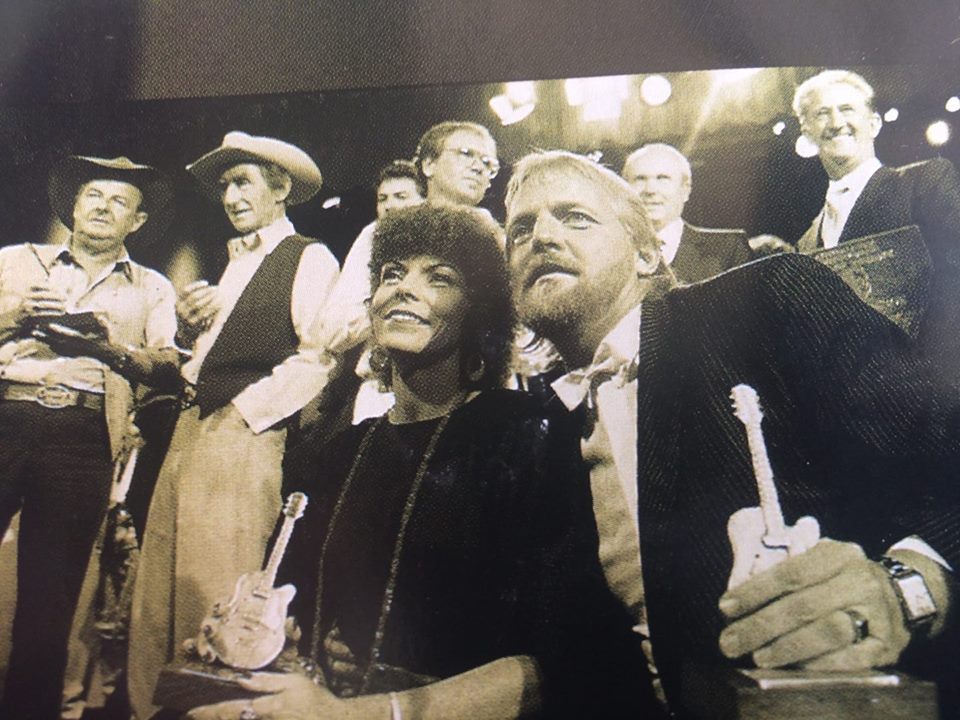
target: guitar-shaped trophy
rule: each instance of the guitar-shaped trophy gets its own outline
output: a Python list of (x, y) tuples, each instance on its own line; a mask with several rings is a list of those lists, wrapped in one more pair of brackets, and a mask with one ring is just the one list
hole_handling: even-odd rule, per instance
[(217, 660), (236, 669), (253, 670), (262, 668), (274, 660), (284, 648), (287, 609), (296, 592), (295, 586), (289, 584), (278, 588), (273, 588), (279, 566), (288, 544), (295, 522), (302, 516), (307, 503), (307, 497), (302, 493), (293, 493), (288, 497), (284, 510), (284, 521), (268, 562), (264, 570), (245, 574), (238, 580), (232, 598), (226, 603), (218, 603), (201, 625), (201, 635), (197, 641), (197, 650), (205, 663)]
[(728, 535), (733, 551), (733, 565), (727, 589), (739, 585), (750, 577), (775, 565), (788, 557), (797, 555), (812, 547), (820, 540), (819, 522), (811, 516), (800, 517), (794, 526), (787, 525), (784, 520), (761, 428), (762, 413), (757, 392), (750, 385), (740, 384), (733, 388), (731, 394), (735, 414), (745, 427), (760, 503), (759, 507), (743, 508), (732, 514), (728, 522)]

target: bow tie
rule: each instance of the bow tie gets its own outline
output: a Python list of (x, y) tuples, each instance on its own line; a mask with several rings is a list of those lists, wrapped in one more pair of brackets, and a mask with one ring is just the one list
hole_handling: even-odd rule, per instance
[(622, 387), (637, 377), (638, 356), (628, 360), (609, 355), (586, 367), (569, 372), (552, 383), (552, 387), (560, 399), (569, 410), (573, 410), (586, 400), (589, 408), (594, 408), (596, 391), (601, 384), (609, 381), (614, 382), (617, 387)]
[(229, 244), (229, 256), (233, 258), (256, 251), (261, 245), (261, 239), (258, 233), (253, 234), (232, 239)]

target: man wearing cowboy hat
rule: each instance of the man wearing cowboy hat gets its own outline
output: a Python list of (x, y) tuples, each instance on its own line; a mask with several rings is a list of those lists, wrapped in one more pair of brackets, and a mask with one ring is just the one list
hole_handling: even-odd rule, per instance
[(107, 505), (114, 460), (120, 455), (132, 402), (131, 383), (161, 384), (177, 378), (175, 293), (167, 278), (130, 260), (124, 242), (151, 217), (165, 215), (173, 195), (169, 183), (152, 167), (135, 164), (126, 158), (106, 159), (72, 156), (56, 164), (48, 180), (51, 208), (72, 233), (63, 244), (21, 244), (0, 249), (0, 531), (5, 530), (15, 513), (22, 509), (18, 546), (18, 597), (13, 629), (13, 645), (0, 717), (58, 718), (69, 629), (88, 558)]
[(240, 574), (260, 569), (266, 544), (281, 509), (280, 483), (287, 422), (325, 385), (332, 363), (319, 338), (320, 313), (338, 273), (338, 262), (324, 245), (299, 235), (286, 215), (286, 207), (307, 201), (321, 188), (321, 172), (305, 151), (279, 140), (230, 131), (220, 146), (187, 167), (207, 195), (219, 201), (239, 236), (228, 241), (229, 262), (216, 288), (200, 281), (187, 286), (177, 305), (182, 324), (196, 336), (193, 357), (181, 368), (186, 387), (182, 411), (153, 495), (133, 602), (128, 686), (135, 715), (145, 718), (153, 714), (152, 694), (160, 670), (183, 640), (195, 636), (214, 603), (229, 598)]

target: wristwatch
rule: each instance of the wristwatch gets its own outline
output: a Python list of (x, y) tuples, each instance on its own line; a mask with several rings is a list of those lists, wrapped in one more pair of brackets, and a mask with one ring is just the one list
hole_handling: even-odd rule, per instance
[(904, 616), (907, 628), (912, 632), (922, 629), (927, 630), (937, 616), (938, 610), (933, 597), (923, 577), (918, 571), (891, 557), (883, 556), (879, 562), (887, 571), (894, 589), (898, 597)]

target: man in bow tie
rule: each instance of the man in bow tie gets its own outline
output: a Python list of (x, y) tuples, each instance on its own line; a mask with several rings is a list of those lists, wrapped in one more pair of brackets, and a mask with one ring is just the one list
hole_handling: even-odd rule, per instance
[(320, 338), (321, 312), (339, 270), (336, 260), (323, 244), (298, 234), (286, 214), (286, 207), (308, 201), (321, 188), (321, 171), (303, 150), (280, 140), (231, 131), (220, 146), (186, 167), (207, 195), (219, 202), (238, 235), (227, 243), (229, 262), (216, 288), (201, 281), (188, 286), (178, 302), (178, 312), (189, 336), (194, 337), (192, 358), (181, 368), (185, 387), (182, 410), (153, 494), (133, 601), (129, 677), (131, 701), (137, 717), (151, 717), (153, 689), (162, 665), (171, 659), (168, 651), (199, 632), (200, 624), (216, 602), (229, 598), (240, 574), (260, 569), (265, 548), (281, 508), (281, 471), (288, 421), (324, 386), (333, 364)]
[[(685, 664), (720, 665), (744, 656), (762, 667), (804, 666), (829, 671), (895, 664), (908, 645), (927, 652), (948, 625), (952, 580), (947, 560), (955, 567), (960, 500), (951, 479), (960, 453), (960, 410), (952, 392), (936, 384), (929, 371), (911, 355), (905, 337), (883, 318), (864, 305), (840, 279), (812, 259), (789, 253), (731, 271), (705, 283), (674, 288), (640, 199), (621, 178), (585, 157), (556, 151), (529, 155), (517, 164), (507, 190), (507, 243), (514, 293), (521, 321), (554, 343), (571, 372), (554, 384), (561, 401), (585, 415), (581, 445), (589, 469), (602, 563), (609, 586), (631, 616), (637, 641), (644, 645), (653, 675), (671, 705), (682, 706), (681, 669)], [(819, 519), (825, 540), (728, 591), (733, 555), (726, 524), (734, 512), (760, 502), (744, 429), (730, 409), (730, 388), (744, 382), (758, 390), (766, 411), (763, 426), (787, 524), (807, 514)]]
[(951, 161), (939, 158), (895, 168), (884, 166), (876, 155), (875, 142), (883, 124), (875, 105), (873, 88), (858, 74), (844, 70), (826, 70), (804, 81), (794, 92), (793, 109), (804, 135), (817, 147), (819, 159), (829, 179), (824, 206), (797, 244), (801, 252), (832, 248), (847, 241), (910, 225), (918, 225), (932, 262), (932, 281), (927, 306), (919, 328), (918, 342), (949, 380), (960, 380), (960, 179)]

